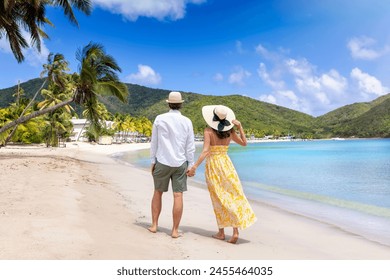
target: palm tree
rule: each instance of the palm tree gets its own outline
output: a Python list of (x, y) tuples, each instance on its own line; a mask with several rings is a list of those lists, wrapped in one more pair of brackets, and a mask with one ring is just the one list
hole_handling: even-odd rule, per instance
[(4, 125), (0, 128), (0, 134), (16, 125), (23, 123), (31, 119), (54, 111), (59, 108), (69, 105), (74, 101), (84, 107), (88, 112), (89, 119), (92, 124), (99, 126), (98, 112), (101, 106), (98, 100), (98, 95), (111, 95), (115, 96), (120, 100), (125, 102), (128, 94), (128, 89), (126, 85), (121, 83), (116, 72), (122, 71), (113, 57), (105, 53), (103, 46), (95, 43), (90, 43), (82, 49), (78, 51), (77, 58), (80, 62), (78, 74), (73, 74), (72, 79), (74, 84), (73, 95), (69, 98), (61, 102), (54, 105), (21, 117), (11, 122)]
[(23, 49), (28, 48), (29, 44), (23, 36), (22, 29), (26, 30), (30, 35), (32, 45), (36, 47), (40, 52), (41, 42), (42, 38), (48, 38), (48, 36), (43, 30), (43, 28), (46, 24), (53, 25), (46, 16), (46, 5), (61, 7), (64, 11), (64, 13), (72, 23), (78, 26), (72, 7), (73, 7), (88, 15), (91, 13), (92, 7), (92, 0), (7, 0), (0, 0), (0, 39), (4, 36), (8, 39), (11, 49), (18, 62), (22, 62), (24, 60)]
[[(42, 71), (41, 76), (47, 75), (47, 78), (43, 82), (40, 88), (36, 92), (33, 97), (21, 113), (19, 117), (22, 117), (27, 111), (34, 103), (36, 98), (43, 88), (48, 81), (60, 88), (60, 90), (64, 90), (66, 81), (65, 81), (67, 74), (64, 72), (69, 70), (68, 66), (68, 62), (67, 62), (62, 54), (58, 54), (54, 55), (51, 52), (48, 57), (48, 63), (43, 65), (44, 70)], [(17, 124), (11, 132), (10, 132), (8, 136), (4, 142), (4, 146), (10, 141), (18, 126)], [(19, 92), (17, 98), (19, 98)]]
[[(14, 141), (24, 141), (28, 143), (32, 141), (35, 142), (41, 139), (41, 132), (39, 128), (42, 128), (43, 124), (43, 120), (40, 118), (36, 118), (36, 119), (14, 127), (12, 134), (5, 135), (0, 135), (0, 145), (4, 145), (12, 139)], [(8, 107), (0, 110), (0, 127), (4, 123), (11, 121), (16, 118), (18, 118), (22, 111), (25, 111), (26, 106), (30, 100), (26, 98), (22, 97), (20, 99), (16, 98), (16, 102), (13, 103)], [(29, 107), (31, 108), (26, 111), (31, 112), (33, 108)]]
[(45, 116), (46, 124), (47, 124), (44, 128), (44, 132), (47, 146), (59, 147), (58, 146), (60, 138), (64, 138), (71, 133), (73, 127), (71, 121), (70, 122), (71, 116), (69, 113), (65, 111), (64, 107), (50, 113)]
[(149, 137), (151, 136), (152, 128), (152, 122), (148, 119), (146, 117), (142, 116), (143, 117), (140, 117), (138, 121), (139, 123), (139, 129), (138, 131), (143, 135)]
[(115, 132), (119, 133), (119, 138), (122, 139), (123, 139), (127, 130), (127, 124), (126, 119), (127, 121), (127, 115), (119, 113), (116, 113), (114, 117), (114, 126)]
[[(50, 145), (56, 147), (58, 146), (58, 137), (63, 136), (70, 128), (71, 124), (70, 120), (73, 109), (70, 105), (66, 105), (52, 112), (48, 113), (45, 117), (47, 121), (47, 125), (45, 131), (47, 145)], [(73, 91), (74, 86), (71, 79), (71, 75), (67, 75), (61, 82), (61, 86), (53, 82), (49, 84), (49, 89), (42, 89), (42, 95), (46, 99), (37, 104), (38, 109), (42, 109), (50, 107), (60, 103), (72, 97)]]
[(99, 94), (116, 96), (120, 101), (125, 102), (128, 94), (128, 89), (125, 84), (118, 82), (120, 77), (115, 73), (122, 70), (120, 68), (112, 56), (105, 54), (103, 46), (95, 43), (91, 43), (82, 49), (79, 49), (76, 55), (77, 60), (80, 62), (80, 72), (77, 81), (77, 87), (75, 93), (74, 99), (76, 103), (83, 105), (85, 109), (83, 113), (90, 122), (96, 140), (101, 129), (101, 125), (100, 120), (107, 119), (103, 116), (107, 111), (103, 104), (98, 101)]

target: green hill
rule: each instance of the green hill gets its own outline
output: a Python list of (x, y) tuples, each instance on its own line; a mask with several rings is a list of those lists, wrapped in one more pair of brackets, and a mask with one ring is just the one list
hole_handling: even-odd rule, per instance
[(316, 125), (319, 130), (322, 130), (322, 133), (329, 133), (334, 136), (353, 137), (390, 137), (390, 94), (387, 94), (376, 99), (371, 102), (359, 103), (344, 106), (317, 118)]
[[(190, 118), (193, 122), (195, 131), (200, 133), (206, 125), (201, 114), (201, 109), (204, 105), (217, 104), (222, 104), (231, 108), (236, 113), (236, 117), (248, 128), (254, 129), (260, 131), (265, 134), (304, 134), (311, 133), (315, 118), (306, 114), (286, 108), (263, 102), (239, 95), (221, 96), (215, 96), (186, 92), (182, 92), (185, 102), (183, 106), (182, 113)], [(166, 100), (170, 90), (152, 89), (131, 84), (128, 84), (130, 94), (128, 104), (121, 104), (113, 98), (104, 98), (103, 103), (105, 103), (109, 111), (128, 113), (135, 116), (145, 116), (153, 121), (155, 117), (159, 114), (167, 111)]]
[[(192, 120), (196, 132), (201, 132), (206, 125), (201, 114), (201, 106), (212, 104), (223, 104), (232, 108), (236, 114), (237, 118), (243, 123), (245, 128), (264, 134), (291, 135), (298, 137), (313, 137), (317, 138), (330, 137), (390, 137), (390, 94), (381, 97), (371, 102), (353, 104), (344, 106), (317, 118), (306, 114), (283, 107), (267, 103), (240, 95), (220, 96), (203, 95), (198, 93), (182, 92), (185, 103), (181, 112)], [(147, 116), (152, 122), (157, 115), (167, 111), (166, 98), (171, 90), (155, 89), (133, 84), (127, 84), (130, 94), (127, 103), (122, 103), (113, 97), (101, 99), (111, 113), (127, 113), (134, 116)], [(16, 99), (12, 95), (16, 92), (17, 86), (0, 90), (0, 108), (8, 106)], [(24, 89), (26, 97), (31, 98), (42, 84), (43, 80), (38, 78), (26, 82), (19, 85)]]
[[(25, 94), (25, 97), (31, 99), (36, 92), (41, 86), (44, 80), (45, 79), (36, 78), (20, 84), (20, 87), (24, 90)], [(0, 90), (0, 108), (7, 107), (11, 103), (15, 102), (15, 97), (13, 97), (13, 94), (17, 91), (18, 85), (9, 88), (3, 89)], [(43, 99), (39, 96), (38, 100), (42, 100)]]

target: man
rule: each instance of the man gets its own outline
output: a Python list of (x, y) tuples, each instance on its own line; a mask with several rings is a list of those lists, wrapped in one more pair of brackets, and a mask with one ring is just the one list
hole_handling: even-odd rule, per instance
[(151, 144), (151, 170), (154, 182), (154, 192), (151, 205), (152, 217), (152, 225), (147, 229), (153, 233), (157, 232), (159, 216), (162, 208), (162, 197), (163, 193), (168, 191), (169, 182), (171, 181), (174, 198), (173, 209), (172, 213), (173, 217), (173, 225), (171, 234), (172, 238), (176, 238), (180, 236), (178, 230), (183, 211), (183, 192), (187, 190), (187, 177), (186, 172), (194, 163), (194, 156), (195, 148), (193, 126), (191, 120), (181, 114), (180, 110), (183, 102), (182, 97), (180, 92), (171, 92), (167, 100), (170, 110), (166, 113), (157, 116), (153, 124)]

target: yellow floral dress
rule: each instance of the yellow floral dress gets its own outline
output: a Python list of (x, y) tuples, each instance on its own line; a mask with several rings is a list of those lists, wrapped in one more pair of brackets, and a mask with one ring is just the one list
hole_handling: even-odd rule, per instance
[(256, 217), (243, 191), (242, 186), (237, 173), (230, 158), (227, 153), (228, 149), (228, 146), (222, 145), (216, 145), (214, 146), (210, 146), (210, 152), (206, 160), (205, 171), (206, 182), (208, 187), (217, 222), (219, 228), (232, 227), (236, 227), (241, 229), (245, 229), (251, 225), (256, 221)]

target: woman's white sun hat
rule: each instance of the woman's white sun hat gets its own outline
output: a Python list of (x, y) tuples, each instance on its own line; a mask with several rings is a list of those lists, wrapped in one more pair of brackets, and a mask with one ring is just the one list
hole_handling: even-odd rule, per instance
[(231, 129), (235, 125), (231, 122), (236, 119), (235, 118), (235, 114), (230, 108), (223, 105), (207, 105), (202, 108), (202, 114), (204, 119), (209, 126), (214, 129), (218, 131), (227, 131)]
[(168, 100), (165, 101), (168, 103), (183, 103), (184, 101), (183, 99), (182, 101), (182, 97), (180, 92), (170, 92), (169, 97), (168, 95)]

